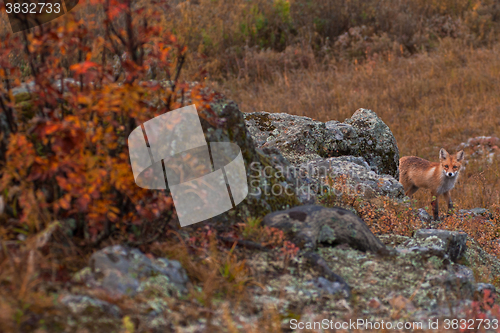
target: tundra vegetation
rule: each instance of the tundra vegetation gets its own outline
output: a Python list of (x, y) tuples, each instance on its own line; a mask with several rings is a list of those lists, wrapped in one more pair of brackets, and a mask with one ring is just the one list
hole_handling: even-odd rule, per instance
[[(299, 249), (282, 230), (263, 224), (264, 213), (254, 208), (250, 216), (234, 215), (222, 226), (214, 224), (199, 224), (186, 231), (179, 228), (169, 191), (147, 191), (136, 186), (131, 175), (126, 140), (130, 131), (152, 117), (194, 102), (204, 123), (218, 126), (215, 106), (221, 92), (244, 112), (283, 112), (324, 121), (348, 119), (359, 108), (371, 109), (387, 124), (396, 139), (401, 156), (414, 155), (436, 162), (441, 146), (452, 152), (464, 148), (467, 162), (451, 195), (458, 210), (444, 216), (439, 229), (467, 232), (469, 247), (489, 260), (500, 260), (500, 133), (500, 5), (495, 0), (228, 0), (167, 1), (129, 0), (82, 0), (75, 9), (58, 19), (29, 31), (11, 34), (4, 6), (0, 6), (0, 328), (4, 332), (179, 331), (201, 325), (208, 332), (288, 332), (286, 320), (310, 317), (318, 309), (306, 307), (318, 303), (327, 315), (344, 321), (377, 310), (381, 319), (400, 320), (411, 308), (410, 303), (429, 307), (422, 277), (438, 273), (444, 264), (436, 257), (422, 265), (407, 258), (381, 262), (371, 253), (362, 255), (350, 248), (319, 249), (325, 258), (346, 268), (334, 271), (355, 289), (349, 302), (341, 298), (306, 302), (299, 297), (292, 307), (281, 300), (302, 262), (298, 259)], [(153, 272), (162, 272), (156, 259), (165, 257), (180, 262), (190, 282), (180, 295), (147, 284), (164, 273), (148, 273), (149, 280), (131, 294), (110, 295), (101, 288), (88, 288), (85, 268), (96, 250), (119, 244), (139, 249)], [(322, 205), (344, 207), (356, 213), (385, 244), (398, 245), (423, 224), (415, 212), (430, 205), (429, 193), (418, 191), (413, 202), (403, 204), (382, 196), (371, 200), (355, 195), (319, 197)], [(411, 266), (414, 293), (398, 294), (394, 282), (375, 292), (369, 288), (383, 272)], [(488, 291), (461, 310), (467, 318), (485, 318), (484, 310), (498, 317), (499, 310)], [(461, 262), (471, 267), (476, 281), (500, 287), (497, 267)], [(61, 306), (71, 301), (68, 294), (83, 294), (79, 308)], [(458, 209), (487, 208), (486, 213), (465, 216)], [(279, 291), (254, 304), (255, 291)], [(342, 188), (341, 178), (330, 184)], [(360, 266), (348, 267), (357, 260)]]

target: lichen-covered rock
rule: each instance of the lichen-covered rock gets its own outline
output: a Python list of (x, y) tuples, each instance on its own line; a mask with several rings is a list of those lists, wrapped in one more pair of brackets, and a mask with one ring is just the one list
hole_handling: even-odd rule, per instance
[(70, 294), (61, 297), (59, 302), (63, 309), (67, 310), (69, 316), (59, 319), (62, 320), (61, 324), (70, 328), (74, 331), (85, 328), (93, 332), (119, 332), (121, 325), (121, 310), (117, 306), (96, 298), (83, 295), (74, 295)]
[(341, 208), (329, 208), (313, 205), (304, 205), (266, 215), (263, 220), (264, 225), (280, 229), (290, 236), (297, 245), (301, 248), (310, 250), (314, 250), (318, 244), (327, 244), (331, 246), (346, 244), (356, 249), (363, 251), (370, 251), (381, 254), (388, 254), (389, 250), (380, 241), (370, 230), (363, 220), (349, 211)]
[(315, 286), (318, 288), (324, 287), (328, 287), (332, 291), (336, 291), (330, 294), (339, 294), (348, 299), (350, 299), (352, 295), (352, 289), (341, 276), (333, 272), (326, 261), (317, 252), (309, 250), (302, 253), (302, 262), (306, 264), (304, 268), (308, 266), (321, 275), (327, 282)]
[(358, 109), (351, 118), (342, 123), (335, 121), (324, 123), (305, 117), (289, 115), (284, 113), (276, 113), (258, 112), (245, 114), (245, 120), (249, 131), (258, 147), (277, 147), (286, 159), (293, 164), (299, 164), (313, 160), (324, 158), (342, 156), (359, 156), (364, 158), (375, 172), (381, 175), (387, 174), (397, 179), (399, 175), (398, 167), (399, 163), (399, 151), (395, 139), (387, 125), (371, 110)]
[(94, 253), (89, 260), (89, 267), (85, 268), (73, 276), (73, 282), (86, 284), (89, 287), (105, 289), (110, 294), (119, 296), (124, 295), (132, 296), (145, 290), (155, 290), (160, 294), (179, 296), (187, 291), (186, 285), (189, 281), (186, 272), (179, 262), (165, 258), (155, 259), (150, 259), (137, 249), (126, 248), (120, 245), (107, 247)]
[(441, 244), (435, 246), (441, 247), (443, 251), (452, 261), (456, 262), (462, 257), (466, 250), (467, 234), (462, 232), (444, 230), (434, 229), (421, 229), (416, 231), (414, 236), (415, 240), (420, 240), (425, 242), (433, 239), (437, 239), (441, 240)]
[(456, 285), (458, 280), (458, 283), (463, 284), (475, 284), (475, 279), (473, 271), (469, 268), (463, 265), (457, 264), (453, 265), (449, 265), (451, 266), (447, 269), (453, 274), (449, 275), (445, 281), (445, 282), (451, 285)]
[[(431, 318), (455, 317), (464, 315), (470, 307), (474, 292), (483, 286), (476, 284), (470, 268), (450, 262), (446, 265), (442, 259), (435, 256), (424, 257), (416, 252), (398, 253), (393, 256), (380, 256), (370, 252), (362, 252), (346, 246), (319, 246), (315, 252), (324, 259), (330, 270), (343, 277), (346, 283), (356, 292), (356, 310), (367, 320), (375, 322), (389, 317), (396, 312), (404, 320), (426, 322)], [(253, 291), (254, 302), (262, 303), (267, 300), (279, 297), (281, 314), (286, 314), (307, 306), (308, 313), (327, 313), (329, 317), (339, 321), (351, 314), (353, 303), (344, 301), (341, 292), (329, 293), (329, 286), (341, 287), (340, 283), (326, 279), (317, 271), (311, 272), (304, 257), (300, 255), (296, 257), (284, 272), (278, 263), (269, 261), (267, 254), (262, 253), (254, 255), (247, 263), (258, 274), (266, 274), (269, 278), (264, 289), (255, 287)], [(387, 235), (381, 238), (388, 245), (401, 245), (411, 238), (402, 236)], [(305, 321), (303, 312), (300, 320)], [(322, 281), (325, 285), (320, 285), (317, 281)]]
[(422, 222), (426, 223), (430, 223), (433, 219), (431, 215), (424, 209), (423, 208), (419, 208), (417, 212), (417, 216)]
[(117, 306), (104, 301), (87, 296), (83, 295), (67, 295), (61, 298), (60, 303), (66, 306), (73, 314), (81, 316), (84, 315), (97, 315), (101, 314), (108, 315), (118, 318), (121, 316), (121, 311)]
[(476, 299), (479, 300), (484, 300), (485, 297), (491, 297), (492, 301), (496, 301), (498, 294), (496, 289), (494, 285), (487, 283), (478, 283), (477, 282), (475, 292), (476, 290)]
[[(306, 194), (311, 197), (313, 197), (318, 194), (324, 194), (330, 192), (338, 196), (345, 194), (354, 194), (363, 196), (366, 199), (370, 199), (378, 195), (386, 196), (401, 201), (404, 197), (404, 191), (402, 185), (394, 177), (387, 175), (380, 175), (375, 172), (362, 157), (346, 156), (340, 156), (306, 162), (296, 167), (297, 180), (297, 192), (302, 194), (301, 198)], [(335, 180), (343, 178), (347, 181), (343, 184), (341, 189), (332, 188), (327, 184), (331, 180)]]
[(476, 271), (481, 272), (481, 278), (484, 280), (495, 281), (500, 275), (500, 260), (495, 256), (484, 251), (478, 243), (473, 239), (469, 237), (467, 241), (467, 248), (464, 255), (463, 261), (466, 262), (469, 267), (473, 267)]
[(244, 114), (247, 127), (257, 147), (277, 147), (286, 159), (293, 164), (297, 164), (319, 158), (329, 156), (322, 151), (324, 142), (326, 138), (326, 128), (325, 124), (307, 117), (296, 116), (283, 113), (256, 112)]
[(467, 209), (460, 209), (458, 213), (464, 216), (466, 215), (479, 216), (483, 216), (489, 218), (489, 219), (492, 218), (492, 215), (490, 211), (484, 208), (473, 208), (471, 209), (465, 210)]
[(346, 119), (345, 123), (352, 126), (356, 130), (357, 140), (351, 140), (351, 150), (359, 150), (355, 156), (362, 156), (367, 160), (369, 164), (376, 167), (381, 174), (388, 174), (398, 179), (399, 175), (399, 150), (395, 138), (387, 125), (371, 110), (361, 108), (356, 111), (350, 119)]
[[(422, 232), (416, 232), (414, 238), (396, 235), (383, 235), (379, 237), (384, 243), (394, 246), (398, 252), (399, 257), (413, 258), (414, 262), (424, 261), (431, 262), (433, 267), (437, 268), (446, 269), (446, 273), (431, 276), (428, 281), (433, 285), (446, 285), (448, 289), (453, 289), (458, 292), (462, 293), (464, 297), (471, 297), (475, 293), (482, 292), (483, 289), (489, 289), (491, 293), (496, 293), (495, 287), (489, 284), (479, 283), (475, 282), (474, 272), (481, 272), (481, 279), (493, 281), (500, 273), (500, 261), (494, 256), (486, 252), (472, 239), (467, 236), (467, 234), (459, 232), (451, 232), (446, 230), (422, 229)], [(466, 265), (456, 264), (446, 259), (451, 259), (450, 253), (456, 253), (452, 256), (458, 255), (458, 261)]]

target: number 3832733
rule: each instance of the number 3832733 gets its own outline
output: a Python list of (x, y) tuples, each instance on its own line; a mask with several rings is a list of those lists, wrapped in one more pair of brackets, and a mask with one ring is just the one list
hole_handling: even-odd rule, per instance
[(16, 2), (14, 3), (8, 2), (5, 3), (6, 9), (6, 14), (39, 14), (48, 13), (46, 14), (55, 13), (60, 13), (62, 9), (61, 7), (61, 3), (53, 3), (47, 2), (49, 3), (39, 2), (38, 3), (32, 2), (28, 2), (20, 3)]
[[(13, 33), (14, 33), (40, 26), (63, 15), (74, 8), (78, 4), (79, 0), (4, 0), (5, 9), (8, 16)], [(43, 32), (43, 28), (39, 31)]]

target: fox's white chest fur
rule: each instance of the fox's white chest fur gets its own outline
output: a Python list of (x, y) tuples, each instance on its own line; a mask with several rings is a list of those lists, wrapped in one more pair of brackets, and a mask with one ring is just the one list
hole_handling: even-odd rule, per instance
[(441, 186), (438, 187), (437, 194), (440, 195), (451, 190), (454, 186), (458, 178), (459, 174), (458, 173), (453, 177), (447, 177), (446, 175), (442, 174), (441, 175)]

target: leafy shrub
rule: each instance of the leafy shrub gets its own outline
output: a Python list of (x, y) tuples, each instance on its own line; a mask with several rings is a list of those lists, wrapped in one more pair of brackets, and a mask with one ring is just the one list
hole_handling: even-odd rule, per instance
[[(139, 234), (160, 232), (172, 213), (172, 200), (167, 192), (144, 190), (135, 185), (128, 158), (127, 137), (133, 129), (153, 117), (181, 106), (181, 95), (185, 93), (199, 109), (208, 107), (209, 97), (200, 92), (201, 85), (189, 85), (178, 81), (186, 54), (186, 48), (178, 42), (176, 37), (162, 27), (160, 14), (150, 6), (128, 0), (121, 1), (114, 0), (103, 2), (104, 15), (100, 22), (82, 20), (70, 13), (65, 22), (59, 20), (16, 36), (8, 36), (2, 43), (0, 58), (0, 77), (4, 83), (0, 87), (0, 107), (4, 132), (0, 154), (6, 158), (1, 168), (0, 190), (2, 194), (9, 223), (2, 233), (7, 234), (15, 228), (29, 234), (43, 230), (51, 221), (61, 221), (64, 229), (71, 235), (78, 236), (86, 245), (97, 243), (114, 232), (127, 232), (129, 240), (134, 241)], [(21, 117), (12, 88), (22, 81), (31, 82), (24, 107), (28, 110)], [(154, 76), (169, 80), (167, 85), (145, 80)], [(152, 225), (145, 222), (159, 221)]]

